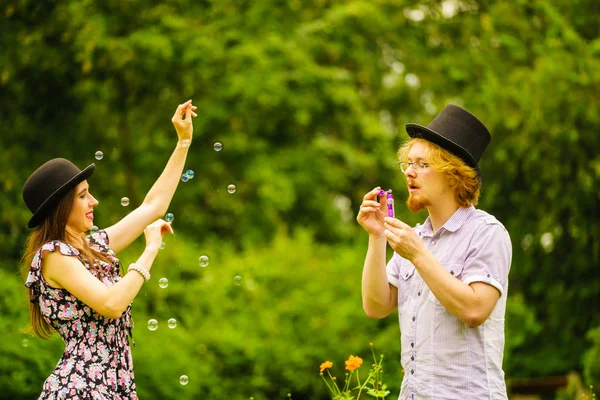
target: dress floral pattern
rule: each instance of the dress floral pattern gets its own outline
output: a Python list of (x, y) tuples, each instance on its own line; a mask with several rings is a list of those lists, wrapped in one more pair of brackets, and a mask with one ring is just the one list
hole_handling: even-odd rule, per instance
[(60, 251), (63, 255), (77, 257), (86, 267), (93, 274), (107, 286), (112, 285), (120, 280), (119, 269), (119, 261), (108, 247), (108, 236), (103, 229), (88, 236), (90, 247), (107, 255), (112, 265), (98, 260), (102, 274), (101, 279), (99, 272), (83, 260), (78, 250), (65, 242), (53, 241), (44, 244), (34, 256), (25, 286), (30, 289), (31, 302), (39, 302), (42, 314), (48, 323), (59, 333), (66, 345), (64, 353), (53, 372), (45, 381), (39, 399), (112, 400), (138, 399), (136, 391), (130, 346), (127, 337), (133, 327), (131, 304), (119, 319), (113, 319), (102, 316), (64, 289), (51, 287), (44, 279), (41, 272), (42, 254), (46, 251)]

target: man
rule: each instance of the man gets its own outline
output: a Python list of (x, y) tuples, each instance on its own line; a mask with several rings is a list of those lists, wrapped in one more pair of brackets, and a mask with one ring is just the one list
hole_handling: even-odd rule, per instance
[[(429, 215), (423, 224), (412, 228), (396, 218), (388, 217), (385, 196), (377, 200), (381, 188), (376, 188), (365, 195), (356, 220), (369, 234), (369, 243), (362, 278), (363, 309), (370, 318), (384, 318), (398, 308), (401, 334), (401, 358), (404, 374), (399, 398), (413, 400), (485, 400), (507, 399), (502, 363), (504, 343), (504, 319), (512, 250), (509, 236), (503, 225), (493, 216), (475, 208), (480, 194), (481, 174), (478, 163), (491, 138), (487, 129), (476, 117), (460, 107), (449, 105), (426, 127), (409, 123), (406, 128), (411, 138), (398, 151), (401, 169), (405, 175), (409, 193), (407, 205), (412, 213), (426, 208)], [(386, 268), (386, 242), (395, 251)]]

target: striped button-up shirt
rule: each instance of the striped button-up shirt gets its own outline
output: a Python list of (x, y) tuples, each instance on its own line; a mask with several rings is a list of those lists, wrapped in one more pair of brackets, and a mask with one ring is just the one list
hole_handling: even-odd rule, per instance
[(434, 235), (429, 218), (421, 225), (417, 225), (414, 229), (426, 246), (438, 260), (452, 275), (466, 284), (474, 282), (484, 282), (496, 288), (501, 295), (488, 319), (481, 326), (470, 328), (445, 309), (427, 286), (412, 263), (395, 253), (387, 265), (388, 281), (398, 288), (398, 306), (401, 336), (401, 360), (404, 373), (399, 400), (487, 400), (508, 399), (502, 366), (504, 343), (504, 321), (508, 284), (508, 277), (512, 255), (510, 237), (503, 225), (494, 217), (483, 211), (472, 207), (458, 209), (446, 223)]

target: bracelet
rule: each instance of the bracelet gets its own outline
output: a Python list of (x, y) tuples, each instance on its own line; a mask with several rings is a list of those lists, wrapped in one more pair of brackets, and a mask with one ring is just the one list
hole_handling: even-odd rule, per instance
[(128, 271), (131, 270), (138, 272), (144, 279), (144, 281), (148, 281), (150, 279), (150, 275), (149, 271), (141, 267), (136, 264), (132, 263), (128, 268)]

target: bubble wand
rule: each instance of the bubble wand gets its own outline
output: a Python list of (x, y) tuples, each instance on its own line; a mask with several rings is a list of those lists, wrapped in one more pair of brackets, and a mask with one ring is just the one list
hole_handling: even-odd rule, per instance
[(386, 191), (380, 189), (379, 196), (382, 197), (386, 195), (387, 192), (387, 205), (388, 217), (395, 217), (394, 206), (394, 200), (392, 194), (392, 189), (390, 189)]

